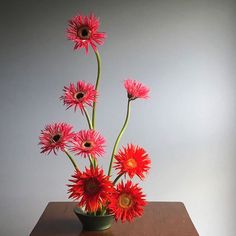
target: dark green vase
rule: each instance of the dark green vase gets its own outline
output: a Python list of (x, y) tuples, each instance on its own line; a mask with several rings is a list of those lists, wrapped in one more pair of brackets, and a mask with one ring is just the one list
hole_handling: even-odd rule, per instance
[(81, 208), (75, 207), (74, 210), (75, 213), (81, 222), (83, 226), (83, 230), (92, 231), (98, 231), (105, 230), (111, 227), (112, 224), (114, 219), (114, 215), (113, 214), (105, 215), (100, 215), (96, 216), (92, 215), (88, 215), (81, 210)]

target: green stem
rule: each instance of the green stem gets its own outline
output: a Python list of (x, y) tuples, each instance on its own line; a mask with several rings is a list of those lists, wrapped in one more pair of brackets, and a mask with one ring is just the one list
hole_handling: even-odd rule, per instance
[(121, 178), (124, 173), (120, 173), (122, 174), (119, 174), (113, 182), (113, 185), (115, 185), (117, 181)]
[(106, 207), (103, 207), (102, 205), (101, 215), (105, 215), (106, 211)]
[(89, 129), (93, 129), (93, 124), (92, 126), (91, 120), (87, 111), (85, 107), (83, 109), (84, 112), (88, 123)]
[(76, 170), (78, 171), (79, 169), (76, 163), (72, 157), (66, 149), (64, 149), (64, 151), (69, 158), (73, 165)]
[(108, 176), (111, 176), (112, 167), (114, 159), (114, 156), (116, 152), (119, 142), (127, 126), (130, 115), (130, 104), (131, 100), (129, 98), (128, 102), (127, 109), (126, 117), (122, 128), (118, 136), (114, 145), (114, 147), (112, 153), (109, 167)]
[[(97, 71), (97, 79), (96, 81), (95, 90), (98, 91), (99, 81), (100, 83), (101, 67), (101, 59), (98, 51), (95, 51), (95, 53), (97, 61), (98, 68)], [(96, 112), (96, 102), (94, 102), (93, 105), (92, 120), (92, 126), (94, 130), (95, 128)]]
[(94, 165), (93, 160), (91, 156), (92, 155), (89, 155), (90, 167), (93, 168), (94, 168)]
[(97, 162), (96, 158), (93, 158), (94, 166), (95, 169), (97, 166)]

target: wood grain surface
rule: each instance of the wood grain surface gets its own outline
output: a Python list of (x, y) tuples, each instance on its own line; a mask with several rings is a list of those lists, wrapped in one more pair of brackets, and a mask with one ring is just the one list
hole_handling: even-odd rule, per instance
[(73, 209), (77, 203), (71, 202), (50, 202), (47, 206), (39, 220), (30, 235), (31, 236), (103, 236), (199, 236), (191, 220), (183, 203), (179, 202), (148, 202), (148, 204), (145, 208), (144, 215), (140, 218), (136, 218), (133, 223), (128, 223), (114, 222), (110, 229), (103, 231), (83, 231), (81, 223), (73, 212)]

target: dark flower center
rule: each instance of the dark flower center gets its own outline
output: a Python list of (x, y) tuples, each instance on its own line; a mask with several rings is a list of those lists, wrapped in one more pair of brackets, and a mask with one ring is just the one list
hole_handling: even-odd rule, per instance
[(85, 146), (83, 147), (89, 148), (93, 145), (89, 142), (85, 142), (83, 145)]
[(86, 189), (84, 189), (87, 194), (90, 195), (94, 195), (98, 193), (100, 188), (99, 187), (99, 182), (95, 179), (90, 179), (86, 181), (84, 187)]
[(83, 27), (78, 28), (78, 37), (82, 39), (89, 39), (91, 34), (91, 32), (87, 26), (83, 26)]
[(76, 99), (78, 99), (79, 100), (83, 98), (84, 97), (84, 93), (80, 92), (79, 92), (75, 95)]
[(134, 95), (127, 93), (128, 99), (130, 100), (134, 100), (138, 97), (136, 97)]
[(52, 139), (54, 142), (58, 142), (61, 138), (61, 135), (59, 134), (57, 134), (53, 136)]

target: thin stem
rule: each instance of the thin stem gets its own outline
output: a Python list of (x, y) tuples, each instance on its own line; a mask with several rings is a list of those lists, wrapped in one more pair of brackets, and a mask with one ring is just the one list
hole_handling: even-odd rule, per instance
[(121, 178), (124, 173), (120, 173), (122, 174), (119, 174), (113, 182), (113, 185), (115, 185), (117, 181)]
[(127, 111), (125, 120), (122, 128), (118, 136), (114, 145), (114, 147), (112, 153), (109, 167), (108, 176), (111, 176), (112, 167), (114, 159), (114, 156), (116, 152), (119, 142), (127, 126), (130, 114), (130, 104), (131, 100), (129, 98), (127, 106)]
[(92, 126), (91, 120), (87, 111), (85, 107), (83, 109), (84, 112), (88, 123), (89, 129), (93, 129), (93, 124)]
[(89, 155), (89, 159), (91, 168), (94, 168), (94, 165), (93, 160), (91, 156), (92, 155)]
[[(97, 61), (98, 68), (97, 71), (97, 78), (95, 88), (96, 91), (98, 91), (99, 84), (101, 75), (101, 59), (98, 51), (96, 49), (95, 53)], [(92, 119), (92, 126), (94, 130), (95, 128), (96, 112), (96, 100), (93, 104)]]
[(96, 158), (93, 158), (94, 166), (95, 169), (97, 166), (97, 162)]
[(102, 205), (101, 211), (101, 215), (105, 215), (106, 211), (106, 207), (103, 207)]
[(72, 157), (69, 153), (68, 150), (64, 149), (64, 151), (69, 158), (73, 165), (76, 170), (80, 170), (79, 169), (76, 163)]

